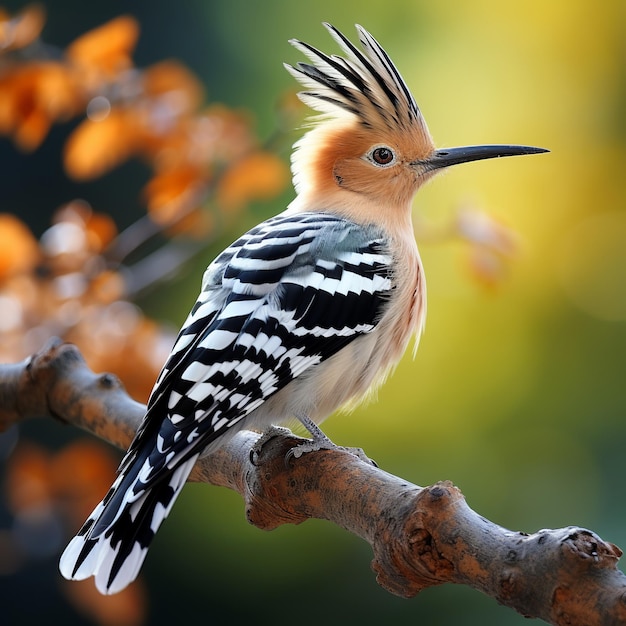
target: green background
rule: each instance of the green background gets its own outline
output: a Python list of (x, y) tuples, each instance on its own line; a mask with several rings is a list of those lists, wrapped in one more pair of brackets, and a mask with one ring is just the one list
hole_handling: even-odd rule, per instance
[[(487, 292), (468, 277), (464, 244), (421, 242), (429, 293), (427, 326), (415, 361), (408, 354), (372, 404), (327, 420), (324, 431), (337, 443), (362, 447), (384, 469), (422, 486), (447, 478), (460, 487), (474, 510), (509, 529), (528, 531), (576, 524), (593, 529), (604, 539), (626, 547), (624, 482), (626, 305), (626, 5), (620, 0), (558, 2), (482, 0), (468, 2), (319, 0), (307, 3), (278, 1), (78, 2), (63, 0), (49, 4), (44, 40), (61, 45), (110, 18), (128, 11), (139, 18), (143, 30), (135, 58), (139, 67), (174, 56), (192, 68), (206, 86), (209, 100), (253, 111), (262, 137), (273, 132), (278, 98), (295, 85), (281, 64), (302, 58), (286, 41), (295, 36), (331, 52), (337, 50), (320, 23), (327, 20), (352, 37), (356, 21), (371, 31), (391, 55), (415, 95), (438, 146), (484, 143), (525, 143), (550, 148), (551, 154), (455, 167), (419, 192), (414, 209), (419, 244), (420, 221), (443, 227), (464, 204), (482, 208), (520, 233), (522, 246), (507, 278), (495, 292)], [(265, 533), (247, 525), (239, 496), (204, 484), (188, 486), (154, 544), (143, 571), (150, 592), (150, 624), (184, 623), (350, 624), (515, 625), (529, 622), (473, 590), (448, 585), (427, 590), (411, 601), (393, 597), (378, 587), (369, 566), (371, 555), (368, 545), (330, 524), (315, 520)], [(5, 139), (0, 139), (0, 157), (8, 185), (0, 210), (15, 211), (41, 230), (58, 204), (77, 196), (57, 166), (37, 170), (67, 133), (56, 129), (42, 149), (27, 160), (16, 153)], [(65, 625), (86, 623), (55, 596), (54, 560), (0, 583), (0, 602), (25, 625), (52, 618)], [(121, 225), (140, 216), (139, 188), (147, 173), (132, 163), (88, 187), (77, 189), (98, 210), (113, 212)], [(149, 315), (179, 326), (195, 297), (202, 268), (198, 265), (143, 303)], [(254, 219), (283, 210), (292, 190), (281, 199), (256, 210)], [(54, 426), (37, 424), (29, 429), (53, 433)], [(220, 249), (210, 248), (201, 263), (209, 262)], [(44, 614), (32, 604), (35, 597), (43, 598)], [(253, 223), (242, 217), (241, 231)]]

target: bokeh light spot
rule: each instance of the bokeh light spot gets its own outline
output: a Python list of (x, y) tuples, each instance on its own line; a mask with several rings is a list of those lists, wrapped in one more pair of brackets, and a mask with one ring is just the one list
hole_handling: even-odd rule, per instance
[(97, 96), (92, 98), (88, 104), (86, 110), (87, 117), (91, 120), (96, 122), (104, 120), (109, 114), (111, 110), (111, 105), (109, 100), (104, 96)]

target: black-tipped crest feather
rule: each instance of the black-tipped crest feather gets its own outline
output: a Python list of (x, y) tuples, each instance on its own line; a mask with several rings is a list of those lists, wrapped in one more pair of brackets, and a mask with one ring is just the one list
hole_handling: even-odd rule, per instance
[(356, 116), (365, 126), (372, 127), (382, 122), (391, 129), (405, 128), (417, 124), (427, 129), (417, 105), (399, 72), (387, 54), (370, 33), (360, 26), (356, 25), (362, 50), (358, 49), (347, 37), (330, 24), (323, 23), (346, 56), (325, 54), (310, 44), (297, 40), (291, 40), (292, 45), (305, 54), (313, 63), (298, 63), (294, 66), (285, 65), (294, 77), (308, 89), (299, 94), (302, 100), (314, 109), (331, 116), (345, 110)]

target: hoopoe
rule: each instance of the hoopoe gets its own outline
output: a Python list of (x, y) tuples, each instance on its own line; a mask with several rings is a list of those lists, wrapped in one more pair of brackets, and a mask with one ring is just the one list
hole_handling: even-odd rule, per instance
[(273, 425), (298, 418), (314, 437), (300, 452), (332, 445), (316, 425), (342, 405), (357, 400), (383, 381), (404, 352), (411, 337), (419, 338), (427, 309), (425, 279), (412, 228), (411, 203), (416, 191), (440, 169), (473, 160), (546, 152), (540, 148), (507, 144), (436, 149), (422, 114), (400, 74), (384, 50), (366, 30), (357, 26), (361, 50), (331, 25), (324, 24), (345, 55), (328, 55), (298, 39), (290, 42), (311, 60), (285, 68), (307, 89), (298, 96), (323, 116), (294, 146), (292, 169), (296, 196), (286, 210), (251, 229), (222, 252), (205, 271), (200, 294), (184, 324), (149, 399), (146, 415), (120, 466), (118, 477), (61, 557), (60, 571), (68, 579), (94, 578), (101, 593), (116, 593), (136, 578), (152, 540), (201, 454), (214, 450), (242, 428), (265, 431)]

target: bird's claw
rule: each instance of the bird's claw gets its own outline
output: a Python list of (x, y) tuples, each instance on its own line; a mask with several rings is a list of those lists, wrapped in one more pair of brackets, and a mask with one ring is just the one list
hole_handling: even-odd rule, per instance
[(346, 452), (355, 456), (362, 461), (375, 467), (378, 467), (375, 461), (369, 458), (361, 448), (340, 446), (335, 444), (328, 438), (324, 440), (319, 440), (313, 439), (305, 441), (290, 449), (285, 456), (285, 465), (288, 467), (292, 459), (297, 459), (308, 453), (323, 450), (336, 450)]
[[(292, 459), (298, 459), (307, 453), (314, 452), (321, 450), (337, 450), (349, 453), (355, 456), (366, 463), (377, 467), (377, 464), (365, 454), (362, 448), (338, 446), (315, 424), (307, 417), (299, 418), (312, 435), (312, 439), (305, 440), (288, 450), (284, 457), (285, 466), (288, 468)], [(293, 433), (289, 429), (279, 426), (271, 425), (259, 438), (250, 450), (250, 462), (257, 467), (260, 463), (262, 448), (272, 439), (279, 436), (293, 437)]]
[(252, 464), (256, 466), (259, 465), (260, 457), (263, 446), (270, 440), (278, 436), (293, 436), (293, 433), (289, 429), (279, 426), (271, 425), (254, 444), (250, 451), (250, 460)]

